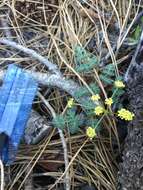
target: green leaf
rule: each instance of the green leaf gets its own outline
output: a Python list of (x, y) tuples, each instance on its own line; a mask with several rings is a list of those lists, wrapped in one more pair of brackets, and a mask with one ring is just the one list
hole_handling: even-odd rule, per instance
[(92, 102), (94, 101), (88, 100), (84, 102), (84, 106), (83, 104), (82, 107), (84, 110), (89, 110), (87, 111), (92, 110), (95, 108), (95, 104)]
[(120, 101), (119, 100), (120, 97), (124, 94), (125, 90), (121, 89), (117, 89), (113, 87), (113, 91), (112, 89), (113, 93), (113, 96), (112, 96), (114, 104), (114, 106), (118, 108), (118, 109), (123, 106), (120, 105), (122, 105)]
[(83, 72), (83, 73), (87, 73), (91, 71), (95, 66), (94, 62), (89, 62), (91, 63), (86, 62), (88, 63), (82, 64), (80, 65), (75, 68), (76, 71), (80, 73)]
[(69, 108), (64, 116), (60, 115), (57, 115), (56, 118), (54, 118), (52, 122), (54, 126), (55, 127), (63, 130), (66, 126), (68, 127), (71, 134), (73, 134), (77, 132), (78, 132), (80, 125), (84, 123), (82, 122), (80, 117), (77, 113), (76, 115), (75, 108), (74, 110), (70, 109)]
[(137, 40), (139, 39), (141, 31), (141, 26), (138, 25), (135, 30), (134, 35), (134, 39)]
[(109, 85), (113, 84), (114, 80), (112, 80), (109, 76), (101, 74), (100, 73), (100, 78), (103, 82), (104, 84)]
[(77, 133), (79, 130), (80, 126), (82, 123), (82, 122), (78, 114), (75, 113), (75, 110), (70, 110), (72, 109), (68, 110), (67, 111), (65, 115), (66, 120), (67, 124), (68, 127), (71, 134)]
[(76, 46), (74, 50), (75, 60), (76, 67), (75, 70), (80, 73), (83, 72), (81, 73), (86, 73), (90, 72), (98, 63), (98, 60), (96, 56), (88, 52), (82, 47), (78, 45), (79, 46)]
[(134, 38), (129, 37), (128, 39), (128, 43), (131, 44), (132, 44), (136, 45), (138, 41), (139, 40), (132, 39)]
[(52, 122), (54, 126), (55, 127), (63, 130), (64, 129), (66, 125), (65, 126), (66, 123), (64, 117), (61, 115), (57, 115), (53, 120)]
[(120, 89), (116, 89), (114, 86), (112, 89), (113, 94), (112, 98), (115, 99), (119, 98), (120, 96), (124, 94), (125, 90), (123, 89), (118, 88)]
[[(135, 43), (139, 40), (142, 28), (141, 25), (137, 25), (132, 35), (129, 39), (130, 44), (131, 43)], [(142, 16), (141, 21), (143, 18)]]
[(86, 87), (81, 87), (75, 94), (76, 98), (80, 98), (84, 96), (90, 96), (90, 93)]
[(86, 126), (91, 126), (93, 128), (97, 127), (96, 126), (99, 121), (100, 120), (92, 118), (88, 120), (86, 124), (88, 125)]
[(99, 94), (100, 93), (100, 89), (96, 82), (92, 83), (90, 83), (89, 86), (91, 89), (95, 94)]
[(74, 134), (78, 132), (80, 127), (80, 121), (77, 115), (74, 119), (75, 120), (71, 120), (69, 124), (68, 122), (68, 127), (70, 131), (71, 134)]
[(113, 77), (111, 76), (115, 76), (115, 66), (112, 64), (108, 64), (110, 65), (107, 65), (103, 68), (102, 73), (103, 74), (107, 75)]
[[(76, 98), (80, 98), (86, 96), (91, 96), (91, 94), (87, 88), (88, 87), (80, 87), (79, 89), (75, 94)], [(100, 89), (96, 83), (97, 82), (89, 84), (89, 88), (96, 94), (99, 94), (100, 93)]]

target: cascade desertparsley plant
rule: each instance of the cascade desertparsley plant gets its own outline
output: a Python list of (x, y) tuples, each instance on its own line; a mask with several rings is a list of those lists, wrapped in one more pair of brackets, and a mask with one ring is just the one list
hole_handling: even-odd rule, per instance
[[(98, 135), (96, 133), (103, 123), (103, 127), (105, 122), (102, 123), (104, 116), (108, 116), (109, 121), (110, 117), (114, 115), (121, 119), (126, 121), (130, 121), (134, 119), (134, 113), (133, 113), (126, 109), (122, 106), (122, 102), (118, 101), (124, 92), (125, 85), (122, 80), (122, 76), (117, 77), (116, 74), (114, 64), (108, 64), (101, 68), (99, 64), (100, 62), (97, 56), (87, 51), (82, 47), (80, 45), (76, 45), (74, 52), (74, 60), (75, 58), (74, 67), (75, 71), (83, 76), (93, 76), (95, 69), (97, 72), (98, 76), (106, 91), (107, 89), (107, 96), (103, 101), (103, 95), (102, 90), (98, 83), (97, 79), (88, 83), (88, 85), (92, 92), (92, 96), (88, 88), (81, 85), (77, 90), (74, 95), (75, 99), (71, 98), (67, 101), (67, 105), (64, 114), (57, 114), (57, 117), (53, 119), (53, 123), (55, 127), (62, 129), (62, 130), (67, 127), (71, 134), (77, 133), (82, 125), (88, 126), (86, 129), (86, 134), (91, 140)], [(76, 100), (81, 100), (82, 100), (80, 104), (81, 109), (84, 114), (80, 114), (75, 107), (80, 105), (76, 103)], [(113, 106), (117, 111), (115, 114), (113, 111)], [(84, 121), (82, 117), (83, 115), (86, 116)]]
[[(134, 114), (122, 106), (122, 102), (119, 101), (120, 97), (123, 95), (124, 91), (125, 85), (122, 80), (122, 76), (116, 76), (115, 67), (112, 63), (105, 66), (101, 68), (100, 65), (100, 61), (99, 61), (97, 56), (89, 52), (84, 48), (80, 45), (76, 45), (74, 49), (75, 67), (76, 72), (77, 72), (83, 76), (93, 74), (93, 71), (96, 70), (99, 78), (105, 89), (106, 90), (107, 88), (107, 95), (113, 93), (103, 101), (103, 98), (101, 98), (101, 89), (97, 81), (97, 80), (88, 84), (93, 93), (89, 100), (88, 100), (84, 103), (81, 106), (87, 115), (87, 126), (89, 126), (86, 130), (86, 135), (91, 139), (96, 136), (96, 130), (98, 130), (98, 125), (102, 122), (102, 118), (106, 115), (110, 116), (114, 114), (116, 116), (124, 120), (129, 121), (133, 120), (134, 116)], [(75, 96), (79, 99), (83, 97), (88, 97), (90, 96), (90, 92), (86, 88), (82, 87)], [(111, 112), (113, 106), (117, 109), (117, 113)]]
[[(100, 99), (101, 101), (101, 98), (99, 94), (95, 94), (90, 97), (91, 101), (93, 101), (93, 103), (95, 103), (95, 106), (94, 111), (93, 111), (96, 117), (97, 115), (98, 117), (104, 114), (105, 113), (109, 114), (107, 113), (110, 111), (107, 111), (104, 107), (104, 104), (108, 106), (110, 106), (111, 107), (114, 102), (112, 97), (108, 98), (107, 97), (104, 101), (104, 103), (103, 105), (103, 101), (101, 105)], [(124, 108), (121, 108), (121, 109), (117, 111), (117, 115), (120, 119), (124, 120), (129, 121), (133, 120), (134, 116), (134, 113), (133, 113), (128, 110)], [(94, 139), (92, 138), (96, 137), (96, 127), (94, 128), (90, 126), (86, 128), (86, 133), (87, 137), (89, 137), (90, 139)], [(120, 80), (118, 80), (114, 82), (114, 86), (118, 89), (120, 89), (125, 87), (125, 84)], [(67, 103), (67, 107), (70, 108), (72, 108), (75, 104), (75, 102), (73, 98), (70, 98)], [(96, 103), (98, 103), (100, 104), (96, 104)]]

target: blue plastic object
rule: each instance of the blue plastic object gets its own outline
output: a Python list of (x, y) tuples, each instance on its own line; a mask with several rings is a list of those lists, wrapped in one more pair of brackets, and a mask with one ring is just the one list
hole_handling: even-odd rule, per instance
[(12, 64), (8, 68), (6, 75), (5, 75), (2, 87), (0, 89), (0, 151), (2, 159), (5, 164), (10, 164), (14, 161), (20, 140), (24, 132), (25, 127), (31, 110), (33, 100), (35, 96), (37, 88), (37, 84), (33, 78), (27, 73), (23, 70)]

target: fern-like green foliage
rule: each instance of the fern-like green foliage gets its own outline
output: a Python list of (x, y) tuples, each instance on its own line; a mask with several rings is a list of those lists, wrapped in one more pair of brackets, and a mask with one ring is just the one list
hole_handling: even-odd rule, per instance
[(132, 35), (129, 39), (129, 42), (133, 43), (137, 43), (140, 37), (140, 35), (142, 30), (143, 19), (143, 15), (141, 18), (141, 22), (142, 24), (139, 24), (136, 26)]
[(75, 62), (76, 66), (75, 70), (80, 73), (87, 73), (89, 72), (98, 65), (98, 60), (96, 56), (88, 52), (83, 48), (80, 46), (76, 46), (74, 50)]
[(103, 83), (103, 84), (108, 85), (109, 85), (113, 84), (114, 80), (112, 79), (107, 75), (100, 74), (100, 78)]
[(96, 119), (92, 118), (94, 119), (89, 119), (89, 125), (86, 126), (91, 126), (91, 127), (96, 129), (96, 132), (100, 132), (102, 130), (101, 123), (98, 119)]
[[(80, 87), (79, 90), (78, 89), (75, 95), (77, 99), (83, 97), (88, 96), (92, 95), (91, 94), (87, 88), (85, 87)], [(100, 93), (100, 89), (96, 83), (95, 81), (95, 83), (91, 83), (90, 82), (89, 87), (95, 94), (99, 94)]]
[(54, 126), (55, 127), (63, 130), (65, 128), (66, 124), (66, 123), (65, 119), (63, 115), (57, 115), (53, 120), (53, 122), (52, 122)]
[(71, 134), (77, 133), (79, 130), (80, 126), (82, 123), (80, 116), (77, 114), (76, 114), (75, 110), (70, 109), (68, 110), (67, 111), (65, 117), (67, 122), (67, 126)]
[(134, 40), (138, 41), (137, 40), (139, 39), (141, 32), (142, 29), (141, 26), (137, 25), (136, 30), (135, 28), (134, 37), (133, 35)]
[(122, 107), (122, 105), (119, 100), (119, 98), (123, 95), (125, 91), (122, 89), (114, 89), (113, 87), (112, 92), (113, 90), (113, 96), (112, 96), (114, 103), (115, 106), (119, 108), (118, 109)]
[(57, 115), (55, 119), (54, 117), (52, 124), (53, 122), (54, 127), (58, 128), (62, 130), (66, 129), (65, 128), (65, 127), (69, 127), (68, 128), (71, 134), (77, 133), (82, 123), (83, 123), (79, 114), (76, 114), (76, 113), (75, 109), (68, 109), (66, 113), (63, 115)]
[[(93, 55), (88, 52), (83, 48), (80, 46), (76, 46), (76, 48), (74, 50), (75, 59), (76, 67), (76, 71), (84, 73), (89, 72), (93, 70), (95, 67), (98, 72), (100, 79), (105, 87), (109, 85), (113, 87), (110, 90), (113, 94), (115, 90), (114, 85), (114, 81), (117, 80), (122, 80), (122, 78), (116, 78), (115, 69), (115, 68), (114, 64), (109, 64), (107, 65), (102, 68), (100, 68), (96, 56)], [(93, 115), (93, 110), (95, 107), (95, 106), (92, 101), (88, 100), (89, 101), (84, 102), (84, 105), (82, 105), (83, 110), (85, 111), (88, 116), (89, 117)], [(91, 94), (86, 87), (81, 87), (76, 93), (75, 95), (77, 99), (84, 97), (90, 97), (91, 95)], [(90, 89), (95, 93), (93, 94), (100, 94), (101, 91), (97, 83), (95, 82), (90, 84), (89, 85)], [(124, 93), (124, 90), (120, 89), (118, 89), (114, 95), (113, 99), (116, 104), (118, 102), (118, 98)], [(108, 92), (107, 93), (108, 95)], [(111, 95), (111, 92), (110, 93)]]
[(102, 74), (104, 74), (111, 77), (111, 76), (115, 76), (115, 66), (113, 64), (109, 64), (105, 66), (102, 70)]
[(109, 85), (113, 84), (115, 75), (115, 66), (113, 64), (109, 64), (107, 65), (101, 70), (101, 74), (100, 75), (99, 74), (100, 78), (105, 85)]
[[(99, 62), (96, 56), (90, 53), (80, 46), (76, 46), (74, 50), (75, 60), (76, 68), (75, 68), (77, 72), (82, 73), (88, 73), (90, 72), (95, 68), (100, 71), (99, 64)], [(101, 70), (100, 78), (103, 82), (105, 85), (109, 85), (113, 83), (113, 76), (115, 76), (115, 68), (113, 64), (109, 64), (102, 69)], [(82, 96), (87, 93), (87, 90), (83, 89), (82, 90), (82, 94), (80, 90), (79, 95)], [(97, 89), (97, 84), (96, 87)]]

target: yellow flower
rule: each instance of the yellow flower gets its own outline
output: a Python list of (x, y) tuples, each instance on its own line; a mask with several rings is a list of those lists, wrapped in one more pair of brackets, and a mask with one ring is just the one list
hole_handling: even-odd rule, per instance
[(113, 103), (113, 99), (111, 98), (106, 98), (105, 100), (105, 104), (111, 106)]
[(67, 107), (70, 108), (74, 105), (74, 99), (72, 98), (70, 98), (67, 103)]
[(127, 121), (129, 121), (133, 120), (134, 115), (135, 114), (126, 109), (123, 108), (119, 110), (118, 113), (118, 118), (119, 116), (122, 120), (123, 119)]
[(86, 130), (86, 135), (91, 139), (95, 137), (96, 135), (95, 129), (91, 127), (88, 127)]
[(125, 85), (122, 81), (118, 80), (116, 82), (115, 80), (115, 84), (114, 82), (116, 88), (124, 88), (125, 86)]
[(92, 101), (98, 101), (100, 98), (99, 94), (95, 94), (97, 95), (92, 95), (91, 98)]
[(99, 106), (95, 107), (94, 113), (97, 115), (101, 115), (104, 111), (104, 108), (102, 106)]

